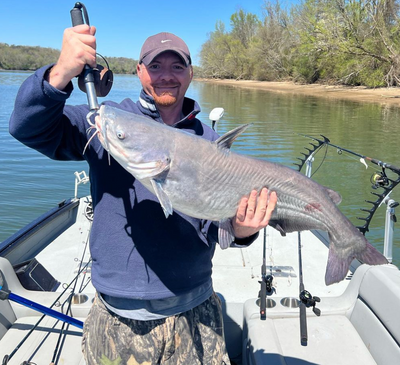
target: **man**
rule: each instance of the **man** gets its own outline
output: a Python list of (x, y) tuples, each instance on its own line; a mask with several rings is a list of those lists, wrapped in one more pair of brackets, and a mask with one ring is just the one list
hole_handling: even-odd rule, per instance
[[(97, 139), (93, 139), (83, 155), (84, 148), (88, 140), (86, 116), (89, 110), (87, 106), (68, 106), (64, 104), (72, 91), (71, 79), (80, 73), (86, 63), (95, 68), (95, 28), (81, 25), (65, 30), (60, 58), (55, 65), (41, 68), (25, 81), (18, 94), (10, 124), (10, 133), (22, 142), (51, 158), (61, 160), (87, 160), (90, 168), (91, 191), (94, 207), (94, 218), (90, 241), (92, 263), (92, 282), (97, 291), (97, 296), (85, 324), (83, 339), (83, 349), (87, 364), (229, 364), (223, 337), (221, 303), (212, 288), (211, 276), (213, 255), (217, 238), (216, 223), (192, 218), (178, 212), (166, 219), (157, 199), (117, 163), (113, 160), (109, 165), (108, 156)], [(150, 117), (157, 121), (213, 141), (218, 137), (211, 129), (195, 118), (200, 110), (196, 102), (184, 97), (193, 76), (189, 50), (183, 40), (170, 33), (161, 33), (148, 38), (142, 46), (137, 72), (143, 88), (138, 103), (127, 98), (119, 104), (111, 102), (106, 103), (131, 112)], [(277, 200), (276, 195), (264, 189), (258, 194), (256, 190), (242, 199), (232, 223), (236, 239), (230, 246), (247, 246), (254, 240), (258, 231), (267, 225)]]

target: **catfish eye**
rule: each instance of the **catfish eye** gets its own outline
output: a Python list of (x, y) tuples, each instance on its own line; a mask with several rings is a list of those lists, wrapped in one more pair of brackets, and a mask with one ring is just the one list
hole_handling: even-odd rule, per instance
[(119, 130), (117, 132), (116, 130), (116, 135), (118, 139), (123, 140), (125, 137), (125, 133), (123, 131)]

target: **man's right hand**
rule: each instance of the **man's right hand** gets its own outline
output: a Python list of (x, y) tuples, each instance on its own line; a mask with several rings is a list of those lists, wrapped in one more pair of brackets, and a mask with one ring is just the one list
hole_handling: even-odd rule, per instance
[(96, 29), (95, 27), (84, 24), (69, 28), (67, 28), (64, 32), (62, 47), (60, 55), (58, 60), (49, 73), (48, 80), (51, 85), (59, 90), (63, 90), (73, 78), (81, 73), (85, 65), (87, 64), (92, 67), (96, 67), (96, 40), (95, 35)]

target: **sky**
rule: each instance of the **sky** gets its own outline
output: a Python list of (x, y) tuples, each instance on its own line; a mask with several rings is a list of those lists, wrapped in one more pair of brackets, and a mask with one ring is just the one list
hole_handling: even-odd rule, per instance
[[(90, 24), (96, 26), (97, 52), (107, 57), (125, 57), (138, 59), (141, 46), (147, 37), (164, 31), (173, 33), (182, 38), (187, 44), (190, 49), (194, 65), (199, 65), (199, 55), (202, 45), (207, 41), (209, 33), (214, 31), (217, 21), (221, 21), (225, 24), (226, 30), (230, 30), (230, 16), (240, 9), (257, 15), (262, 19), (264, 0), (201, 0), (195, 1), (169, 0), (83, 0), (88, 11)], [(0, 43), (6, 43), (12, 45), (40, 46), (61, 49), (63, 30), (71, 26), (70, 10), (74, 7), (75, 2), (68, 0), (14, 0), (10, 1), (0, 0), (0, 5), (2, 16), (0, 23)], [(281, 5), (286, 0), (280, 0)]]

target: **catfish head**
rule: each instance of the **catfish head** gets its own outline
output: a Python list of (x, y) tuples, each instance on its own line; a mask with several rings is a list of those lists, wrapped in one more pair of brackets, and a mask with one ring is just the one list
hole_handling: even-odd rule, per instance
[(169, 169), (171, 159), (168, 146), (162, 133), (159, 132), (159, 127), (155, 128), (154, 123), (160, 124), (149, 118), (139, 115), (131, 113), (112, 107), (106, 105), (102, 105), (96, 118), (96, 124), (97, 134), (100, 142), (106, 151), (123, 167), (139, 180), (150, 178), (156, 178)]

